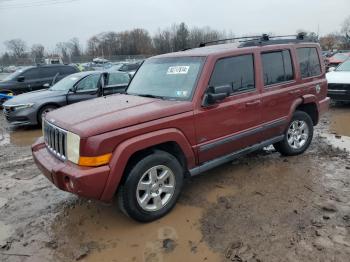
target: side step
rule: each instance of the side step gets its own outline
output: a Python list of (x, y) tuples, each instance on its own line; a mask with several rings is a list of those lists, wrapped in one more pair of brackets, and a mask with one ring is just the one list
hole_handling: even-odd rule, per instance
[(280, 135), (280, 136), (270, 139), (254, 145), (234, 152), (229, 154), (204, 163), (201, 165), (190, 170), (189, 171), (191, 176), (195, 176), (199, 174), (209, 170), (227, 162), (231, 161), (242, 156), (250, 153), (270, 145), (281, 141), (284, 139), (284, 135)]

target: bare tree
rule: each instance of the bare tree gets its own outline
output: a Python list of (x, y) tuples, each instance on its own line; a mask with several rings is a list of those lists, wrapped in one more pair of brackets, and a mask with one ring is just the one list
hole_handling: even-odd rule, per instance
[(21, 39), (11, 39), (13, 40), (5, 41), (4, 43), (7, 49), (17, 58), (21, 58), (25, 57), (27, 46), (25, 42)]
[(33, 46), (32, 44), (31, 51), (31, 55), (35, 60), (36, 61), (41, 59), (44, 58), (45, 47), (41, 44), (34, 44)]
[(350, 48), (350, 16), (348, 16), (344, 21), (342, 25), (342, 27), (341, 31), (344, 35), (344, 41), (343, 45), (345, 45), (342, 47), (346, 48)]

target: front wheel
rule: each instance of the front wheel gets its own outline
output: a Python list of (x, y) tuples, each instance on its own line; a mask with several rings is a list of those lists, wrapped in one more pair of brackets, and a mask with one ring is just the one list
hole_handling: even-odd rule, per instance
[(39, 110), (37, 118), (38, 122), (38, 123), (41, 127), (42, 123), (42, 120), (46, 115), (48, 113), (58, 108), (56, 107), (58, 106), (52, 105), (47, 105), (43, 107)]
[(174, 156), (164, 151), (155, 151), (154, 153), (145, 157), (134, 166), (130, 171), (125, 182), (120, 188), (118, 193), (120, 209), (129, 216), (134, 219), (141, 222), (148, 222), (153, 221), (165, 215), (174, 207), (179, 196), (182, 187), (184, 174), (183, 168)]
[(296, 155), (301, 154), (308, 148), (312, 140), (313, 136), (313, 124), (312, 120), (308, 114), (302, 111), (296, 111), (293, 116), (291, 121), (284, 135), (284, 139), (280, 142), (274, 144), (275, 149), (283, 155), (288, 156), (292, 156)]

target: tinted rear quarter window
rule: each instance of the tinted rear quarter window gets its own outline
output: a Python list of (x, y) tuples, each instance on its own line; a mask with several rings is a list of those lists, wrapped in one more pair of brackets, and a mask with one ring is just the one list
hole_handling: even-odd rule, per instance
[(233, 92), (243, 92), (253, 90), (255, 89), (254, 70), (254, 63), (253, 54), (247, 55), (242, 55), (234, 57), (225, 58), (218, 60), (215, 66), (209, 85), (214, 86), (231, 85), (233, 88)]
[(128, 84), (130, 80), (128, 74), (120, 73), (110, 73), (108, 77), (108, 82), (107, 84), (108, 86), (113, 85)]
[(305, 78), (320, 75), (321, 73), (321, 67), (319, 58), (318, 53), (316, 48), (297, 48), (297, 55), (301, 73), (302, 78)]
[(263, 72), (264, 78), (264, 85), (266, 86), (279, 83), (288, 81), (293, 80), (294, 76), (292, 63), (290, 54), (289, 50), (282, 50), (284, 51), (279, 51), (264, 53), (262, 55)]

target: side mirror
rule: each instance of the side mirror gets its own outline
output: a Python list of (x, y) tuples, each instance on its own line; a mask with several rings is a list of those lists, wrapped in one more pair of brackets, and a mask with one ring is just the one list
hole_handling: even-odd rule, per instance
[(76, 93), (76, 89), (73, 87), (69, 89), (68, 92), (69, 93)]
[(328, 72), (332, 72), (335, 71), (336, 68), (334, 67), (330, 67), (328, 70)]
[(221, 85), (223, 86), (219, 86), (209, 87), (205, 98), (204, 104), (205, 106), (213, 104), (224, 99), (229, 96), (232, 92), (232, 90), (233, 90), (231, 85)]
[(17, 79), (18, 82), (24, 82), (25, 78), (24, 76), (19, 76)]
[(48, 83), (46, 83), (42, 86), (45, 88), (49, 88), (50, 86), (50, 84)]

